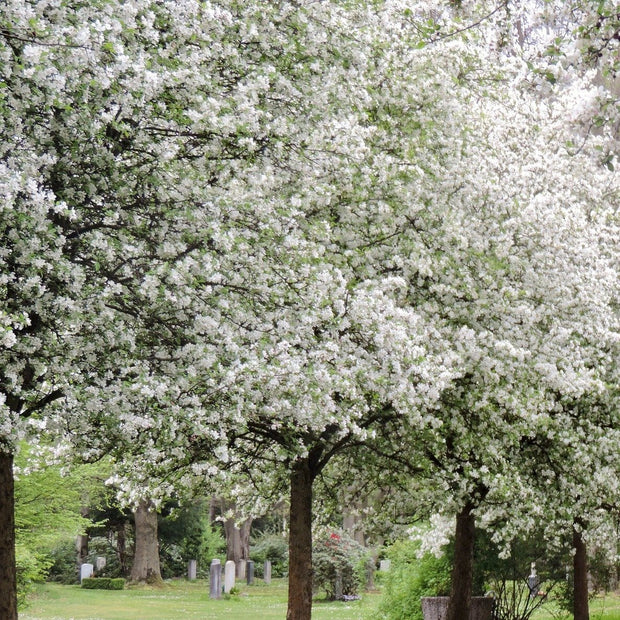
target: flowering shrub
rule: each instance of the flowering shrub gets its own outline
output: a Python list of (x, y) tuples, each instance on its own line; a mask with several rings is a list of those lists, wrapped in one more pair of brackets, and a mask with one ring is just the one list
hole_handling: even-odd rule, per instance
[(271, 562), (272, 570), (272, 577), (285, 577), (288, 573), (288, 544), (286, 539), (279, 534), (266, 534), (252, 543), (250, 556), (255, 563), (255, 573), (258, 578), (264, 576), (264, 563), (267, 559)]
[[(355, 596), (366, 581), (369, 572), (373, 569), (372, 562), (369, 552), (361, 545), (347, 536), (337, 533), (332, 533), (327, 536), (315, 541), (313, 553), (313, 583), (314, 591), (324, 590), (327, 598), (333, 600), (342, 596)], [(337, 585), (340, 580), (341, 588)]]

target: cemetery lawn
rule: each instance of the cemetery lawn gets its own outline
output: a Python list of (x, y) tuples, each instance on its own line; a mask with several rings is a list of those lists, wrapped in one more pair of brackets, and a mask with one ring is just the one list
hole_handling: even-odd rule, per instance
[[(620, 620), (620, 591), (603, 596), (602, 595), (594, 597), (590, 602), (590, 616), (591, 620)], [(552, 607), (553, 603), (549, 601), (548, 605), (544, 605), (532, 616), (532, 620), (555, 620), (567, 618), (566, 614), (560, 616), (555, 607)]]
[[(240, 585), (240, 594), (217, 600), (209, 599), (209, 581), (167, 581), (162, 588), (144, 587), (133, 587), (120, 591), (86, 590), (77, 586), (53, 584), (41, 584), (30, 597), (28, 607), (19, 613), (20, 620), (177, 620), (183, 619), (218, 620), (282, 620), (286, 617), (287, 589), (286, 580), (274, 580), (269, 587), (259, 582), (252, 586)], [(380, 593), (364, 593), (361, 601), (345, 602), (329, 602), (317, 599), (313, 606), (313, 620), (372, 620), (377, 618), (377, 609), (380, 598)]]

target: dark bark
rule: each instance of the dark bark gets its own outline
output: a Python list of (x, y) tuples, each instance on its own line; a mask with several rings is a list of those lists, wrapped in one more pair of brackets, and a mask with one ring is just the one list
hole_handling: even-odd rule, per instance
[(78, 579), (80, 574), (80, 568), (83, 563), (87, 562), (89, 549), (89, 534), (82, 534), (77, 536), (76, 541), (76, 555), (77, 573)]
[(142, 500), (134, 512), (135, 532), (135, 549), (130, 581), (137, 582), (158, 583), (162, 581), (160, 567), (158, 536), (157, 513), (151, 501)]
[(587, 551), (586, 546), (580, 531), (574, 527), (573, 530), (573, 546), (575, 553), (573, 560), (574, 582), (574, 620), (589, 620), (588, 580), (588, 572)]
[(289, 526), (289, 575), (287, 620), (310, 620), (312, 604), (312, 501), (314, 476), (307, 460), (295, 462), (291, 474)]
[(0, 452), (0, 619), (5, 620), (17, 620), (17, 591), (15, 553), (15, 524), (14, 509), (15, 505), (13, 469), (13, 454)]
[(462, 620), (470, 617), (473, 577), (473, 561), (475, 534), (475, 519), (472, 513), (473, 505), (468, 502), (457, 516), (454, 555), (454, 561), (451, 578), (451, 588), (450, 601), (447, 612), (446, 620)]
[(116, 541), (116, 552), (122, 576), (126, 578), (129, 574), (129, 565), (127, 549), (126, 529), (127, 525), (124, 521), (117, 525), (116, 534), (117, 534)]

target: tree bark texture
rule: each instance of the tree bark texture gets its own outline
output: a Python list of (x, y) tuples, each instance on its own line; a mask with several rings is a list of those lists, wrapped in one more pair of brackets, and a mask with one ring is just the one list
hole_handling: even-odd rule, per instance
[(587, 551), (586, 546), (580, 531), (574, 527), (573, 530), (573, 547), (575, 551), (573, 560), (574, 588), (574, 620), (589, 620), (588, 580), (588, 572)]
[(248, 518), (242, 523), (240, 528), (236, 526), (236, 520), (233, 518), (225, 520), (224, 526), (227, 549), (227, 560), (233, 560), (237, 568), (237, 578), (242, 578), (246, 576), (240, 572), (242, 560), (246, 562), (250, 559), (250, 534), (252, 519)]
[(76, 554), (77, 574), (78, 580), (80, 575), (80, 568), (83, 563), (87, 562), (89, 549), (89, 534), (82, 534), (77, 536), (76, 541)]
[(451, 578), (451, 591), (446, 620), (462, 620), (470, 617), (473, 577), (473, 561), (475, 534), (475, 519), (472, 513), (473, 507), (469, 502), (457, 516), (454, 555), (454, 563)]
[(314, 477), (307, 461), (298, 461), (293, 467), (291, 475), (289, 526), (289, 575), (287, 620), (311, 620), (312, 600), (312, 501)]
[(129, 565), (127, 547), (127, 540), (126, 533), (127, 523), (123, 522), (116, 525), (116, 553), (120, 567), (122, 576), (127, 578), (130, 574), (129, 569)]
[(13, 469), (13, 454), (0, 452), (0, 619), (5, 620), (17, 620), (17, 590), (15, 552), (15, 524), (14, 509), (15, 505)]
[(135, 550), (130, 580), (134, 582), (158, 583), (162, 581), (160, 568), (157, 513), (152, 502), (143, 499), (134, 512), (135, 532)]

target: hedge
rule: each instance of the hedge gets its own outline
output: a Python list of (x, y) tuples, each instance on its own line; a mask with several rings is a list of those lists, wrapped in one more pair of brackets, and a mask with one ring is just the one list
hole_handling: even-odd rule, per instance
[(122, 578), (84, 578), (81, 583), (81, 587), (87, 589), (119, 590), (124, 590), (125, 580)]

